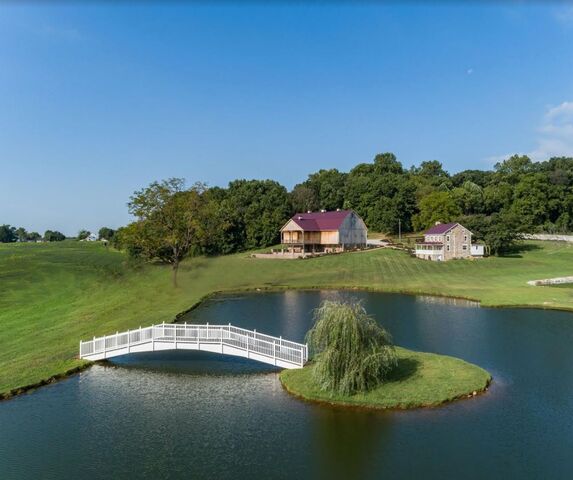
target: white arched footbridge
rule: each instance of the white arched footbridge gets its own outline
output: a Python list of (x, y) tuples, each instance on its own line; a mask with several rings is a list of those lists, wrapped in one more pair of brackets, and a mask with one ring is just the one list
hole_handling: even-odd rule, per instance
[(172, 350), (177, 349), (206, 351), (243, 357), (284, 368), (302, 368), (308, 359), (308, 350), (306, 345), (259, 333), (255, 330), (248, 330), (228, 325), (190, 324), (163, 324), (121, 332), (107, 336), (94, 338), (88, 341), (80, 341), (80, 358), (95, 361), (133, 353)]

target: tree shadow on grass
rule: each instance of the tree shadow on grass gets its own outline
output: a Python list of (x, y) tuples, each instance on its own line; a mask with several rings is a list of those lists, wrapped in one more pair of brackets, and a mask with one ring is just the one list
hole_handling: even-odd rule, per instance
[(533, 244), (519, 243), (510, 248), (511, 249), (504, 253), (499, 256), (502, 258), (523, 258), (523, 253), (534, 251), (543, 249), (537, 244)]
[(409, 358), (402, 358), (398, 360), (398, 364), (390, 373), (387, 378), (386, 382), (400, 382), (405, 380), (416, 374), (421, 363), (417, 360)]

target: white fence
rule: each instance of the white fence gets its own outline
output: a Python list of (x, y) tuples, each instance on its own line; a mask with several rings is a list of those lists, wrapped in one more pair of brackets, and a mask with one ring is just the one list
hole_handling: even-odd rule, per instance
[(308, 359), (308, 352), (307, 345), (285, 340), (280, 337), (275, 337), (229, 325), (189, 324), (164, 324), (122, 332), (107, 336), (94, 338), (88, 341), (80, 341), (80, 358), (91, 360), (99, 360), (132, 353), (179, 349), (210, 351), (223, 354), (239, 356), (286, 368), (302, 368)]

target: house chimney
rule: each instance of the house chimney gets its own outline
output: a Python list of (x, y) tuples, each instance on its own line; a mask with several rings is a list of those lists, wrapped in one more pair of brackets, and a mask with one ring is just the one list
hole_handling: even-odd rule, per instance
[(435, 226), (439, 225), (443, 222), (437, 221), (436, 221), (435, 224)]

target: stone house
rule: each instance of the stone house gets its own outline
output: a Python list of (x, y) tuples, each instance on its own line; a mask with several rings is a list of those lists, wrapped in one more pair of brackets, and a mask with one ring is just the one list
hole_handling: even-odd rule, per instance
[(472, 232), (459, 223), (449, 223), (443, 224), (439, 222), (424, 233), (424, 240), (415, 244), (415, 256), (418, 258), (436, 261), (444, 261), (463, 258), (480, 257), (484, 257), (484, 249), (483, 245), (472, 245)]

